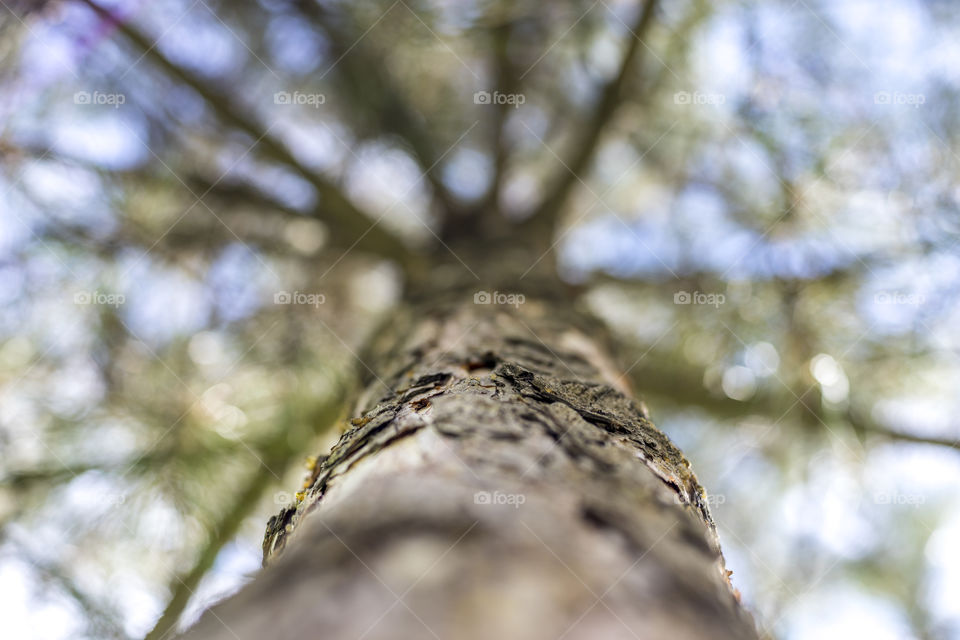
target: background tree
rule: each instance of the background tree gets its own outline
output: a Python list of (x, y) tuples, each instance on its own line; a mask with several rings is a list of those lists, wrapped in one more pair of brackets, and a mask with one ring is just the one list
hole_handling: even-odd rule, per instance
[[(265, 518), (295, 494), (303, 454), (328, 447), (362, 346), (406, 290), (442, 261), (469, 279), (496, 254), (468, 245), (471, 237), (496, 237), (527, 249), (525, 280), (556, 271), (622, 346), (618, 363), (716, 497), (713, 509), (730, 568), (765, 630), (820, 638), (846, 626), (935, 638), (957, 633), (956, 550), (947, 542), (956, 528), (956, 332), (956, 71), (950, 60), (957, 19), (948, 3), (670, 3), (659, 8), (631, 3), (396, 3), (115, 3), (6, 3), (3, 10), (2, 251), (2, 551), (0, 582), (13, 608), (39, 613), (30, 627), (52, 637), (134, 637), (196, 611), (254, 566)], [(273, 304), (280, 291), (323, 295), (319, 306)], [(723, 304), (683, 304), (690, 293), (723, 294)], [(830, 616), (814, 615), (821, 602), (844, 603)]]

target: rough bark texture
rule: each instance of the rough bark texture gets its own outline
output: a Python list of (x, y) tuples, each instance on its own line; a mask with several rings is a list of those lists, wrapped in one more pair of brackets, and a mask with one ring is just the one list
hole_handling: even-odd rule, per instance
[(329, 456), (319, 463), (302, 500), (271, 520), (264, 543), (266, 570), (238, 595), (208, 611), (187, 638), (294, 640), (306, 638), (393, 639), (436, 637), (445, 639), (754, 638), (755, 630), (729, 583), (704, 493), (679, 450), (651, 424), (644, 408), (620, 384), (589, 322), (553, 302), (528, 299), (521, 306), (474, 304), (473, 295), (458, 289), (444, 296), (434, 292), (429, 303), (411, 303), (379, 334), (365, 360), (373, 374), (357, 403), (360, 409)]

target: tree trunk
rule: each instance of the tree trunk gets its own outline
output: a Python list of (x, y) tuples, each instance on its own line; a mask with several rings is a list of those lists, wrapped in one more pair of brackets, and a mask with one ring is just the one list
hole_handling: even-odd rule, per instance
[(650, 422), (643, 406), (630, 398), (603, 346), (602, 333), (591, 320), (570, 310), (561, 297), (474, 299), (475, 288), (438, 287), (435, 277), (375, 337), (363, 359), (370, 375), (357, 399), (358, 412), (329, 456), (317, 464), (310, 486), (297, 504), (271, 519), (264, 544), (265, 571), (238, 594), (206, 613), (186, 638), (281, 640), (324, 638), (359, 640), (422, 638), (465, 639), (756, 638), (754, 627), (730, 585), (704, 493), (680, 451)]

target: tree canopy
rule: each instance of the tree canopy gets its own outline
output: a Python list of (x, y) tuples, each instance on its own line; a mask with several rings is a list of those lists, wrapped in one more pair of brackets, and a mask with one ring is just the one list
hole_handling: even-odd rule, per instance
[(557, 274), (610, 329), (620, 347), (623, 372), (662, 429), (683, 448), (707, 488), (733, 580), (765, 630), (783, 637), (941, 637), (960, 634), (960, 555), (952, 541), (960, 531), (958, 389), (960, 130), (960, 16), (951, 2), (933, 0), (590, 2), (317, 2), (309, 0), (111, 2), (5, 0), (0, 15), (0, 587), (15, 626), (46, 638), (133, 638), (145, 636), (163, 615), (185, 624), (257, 567), (266, 517), (294, 498), (310, 456), (335, 438), (364, 343), (410, 282), (442, 261), (468, 273), (509, 243), (526, 246), (530, 265), (517, 282), (543, 268)]

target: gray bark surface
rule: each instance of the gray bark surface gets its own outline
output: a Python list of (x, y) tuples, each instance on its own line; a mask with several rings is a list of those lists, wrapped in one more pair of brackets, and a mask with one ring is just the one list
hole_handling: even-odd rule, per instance
[(554, 302), (529, 299), (519, 307), (477, 304), (460, 289), (441, 303), (409, 304), (377, 335), (364, 359), (371, 376), (356, 400), (359, 410), (328, 457), (319, 462), (303, 499), (271, 520), (264, 543), (265, 570), (239, 594), (209, 610), (185, 637), (192, 639), (441, 639), (756, 638), (754, 627), (729, 582), (704, 493), (682, 454), (650, 421), (643, 406), (631, 398), (601, 346), (597, 327)]

